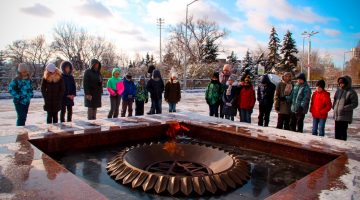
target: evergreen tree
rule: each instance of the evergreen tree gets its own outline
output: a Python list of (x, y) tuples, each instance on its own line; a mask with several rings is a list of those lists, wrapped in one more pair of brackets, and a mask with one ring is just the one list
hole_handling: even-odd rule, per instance
[(216, 59), (218, 55), (218, 45), (215, 44), (213, 40), (207, 38), (206, 41), (206, 43), (203, 50), (204, 50), (203, 52), (204, 54), (202, 58), (202, 62), (207, 63), (211, 63), (216, 62)]
[(293, 72), (297, 65), (298, 59), (298, 58), (294, 55), (298, 53), (298, 51), (296, 47), (295, 41), (292, 37), (292, 33), (289, 31), (287, 31), (283, 39), (283, 43), (280, 52), (282, 56), (282, 59), (279, 66), (277, 68), (276, 66), (276, 71), (279, 72)]
[(278, 39), (278, 35), (274, 27), (272, 27), (272, 28), (269, 39), (270, 39), (268, 45), (269, 52), (267, 60), (267, 63), (265, 67), (265, 72), (267, 73), (269, 72), (280, 62), (281, 58), (278, 52), (279, 48), (280, 46), (281, 48), (279, 37)]
[(0, 51), (0, 66), (2, 66), (4, 61), (5, 61), (5, 56), (6, 58), (4, 51)]
[(251, 76), (253, 78), (255, 74), (255, 70), (256, 70), (254, 66), (253, 58), (251, 56), (249, 50), (247, 50), (247, 51), (244, 58), (242, 62), (243, 65), (241, 71), (242, 75), (246, 74)]
[(151, 59), (149, 53), (147, 53), (146, 56), (145, 61), (145, 65), (148, 67), (151, 63)]
[(230, 56), (227, 57), (228, 63), (231, 63), (233, 66), (237, 64), (237, 57), (235, 53), (233, 52), (235, 51), (232, 51)]
[(153, 65), (154, 63), (154, 57), (155, 56), (151, 55), (150, 60), (150, 65)]

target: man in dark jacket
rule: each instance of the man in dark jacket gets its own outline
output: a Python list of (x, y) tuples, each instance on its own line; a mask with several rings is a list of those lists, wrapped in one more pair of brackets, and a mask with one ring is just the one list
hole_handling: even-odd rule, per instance
[(74, 78), (72, 74), (73, 70), (73, 66), (71, 62), (67, 61), (63, 61), (60, 65), (60, 67), (62, 71), (62, 78), (64, 82), (65, 88), (64, 94), (63, 97), (61, 110), (60, 115), (60, 120), (61, 122), (65, 122), (65, 115), (67, 109), (67, 120), (68, 122), (72, 121), (72, 108), (74, 105), (74, 98), (76, 95), (76, 86)]
[(88, 109), (88, 120), (95, 120), (96, 116), (97, 108), (101, 107), (101, 97), (103, 90), (103, 80), (102, 76), (100, 72), (101, 68), (101, 63), (96, 59), (92, 59), (90, 63), (90, 68), (86, 70), (85, 69), (84, 76), (83, 85), (85, 96), (85, 105)]
[(333, 105), (335, 122), (335, 138), (338, 139), (343, 140), (347, 140), (347, 132), (348, 126), (352, 121), (353, 115), (353, 111), (358, 105), (358, 97), (357, 92), (352, 89), (352, 82), (351, 77), (347, 76), (343, 76), (338, 79), (339, 88), (337, 90), (334, 96), (334, 101)]
[(266, 74), (262, 76), (257, 92), (257, 99), (259, 102), (259, 108), (258, 125), (267, 127), (269, 124), (270, 112), (271, 112), (274, 100), (274, 95), (276, 87), (270, 80), (267, 74)]
[(153, 73), (152, 77), (148, 82), (146, 88), (150, 93), (151, 100), (152, 106), (151, 104), (151, 109), (150, 114), (161, 114), (162, 112), (162, 95), (164, 91), (164, 83), (161, 77), (161, 74), (159, 70), (154, 70)]

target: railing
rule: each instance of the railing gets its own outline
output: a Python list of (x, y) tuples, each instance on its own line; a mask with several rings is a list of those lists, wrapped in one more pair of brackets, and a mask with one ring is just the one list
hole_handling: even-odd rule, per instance
[[(209, 79), (188, 79), (187, 82), (187, 89), (198, 89), (205, 88), (209, 82), (211, 80)], [(7, 77), (1, 77), (0, 80), (0, 92), (7, 92), (9, 84), (13, 78)], [(36, 90), (40, 90), (41, 88), (41, 84), (42, 78), (32, 78), (33, 85), (33, 89)], [(79, 90), (83, 88), (83, 79), (81, 78), (75, 78), (75, 82), (77, 87), (77, 90)], [(103, 87), (107, 87), (106, 86), (108, 79), (109, 78), (104, 78), (103, 81)], [(139, 78), (134, 78), (134, 81), (137, 82), (139, 81)], [(183, 81), (179, 79), (181, 86), (183, 86)], [(170, 79), (164, 79), (164, 83), (165, 83)]]
[[(206, 88), (210, 81), (210, 79), (187, 79), (187, 89), (201, 89)], [(7, 92), (8, 90), (8, 86), (10, 82), (13, 78), (5, 77), (1, 77), (0, 80), (0, 92)], [(34, 90), (40, 90), (41, 88), (41, 82), (42, 78), (34, 78), (32, 79), (33, 83), (33, 86)], [(81, 78), (75, 78), (76, 85), (78, 90), (82, 89), (83, 87), (83, 79)], [(332, 84), (327, 84), (327, 89), (331, 90), (335, 89), (339, 86), (336, 84), (330, 83)], [(317, 87), (315, 86), (317, 81), (313, 80), (315, 81), (308, 81), (309, 86), (313, 88)], [(103, 87), (106, 87), (107, 82), (108, 78), (104, 78), (103, 81)], [(359, 84), (355, 85), (353, 85), (353, 88), (358, 89), (360, 88)], [(179, 80), (182, 88), (184, 84), (183, 80)], [(140, 79), (138, 78), (134, 78), (134, 81), (136, 82)], [(164, 79), (164, 83), (165, 83), (170, 79)], [(254, 84), (256, 84), (255, 81)]]

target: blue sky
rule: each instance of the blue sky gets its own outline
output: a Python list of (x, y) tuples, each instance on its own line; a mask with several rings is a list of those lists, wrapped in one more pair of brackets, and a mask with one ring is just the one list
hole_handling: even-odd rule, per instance
[[(306, 31), (320, 31), (312, 40), (312, 47), (322, 54), (330, 54), (336, 62), (337, 66), (341, 66), (344, 53), (354, 47), (360, 39), (360, 20), (359, 14), (360, 1), (352, 0), (343, 1), (337, 0), (328, 1), (322, 0), (304, 0), (300, 1), (290, 0), (200, 0), (189, 6), (189, 14), (197, 18), (206, 17), (210, 20), (216, 21), (220, 26), (229, 30), (230, 35), (220, 42), (227, 52), (219, 56), (224, 57), (232, 51), (235, 51), (239, 58), (243, 57), (246, 49), (255, 50), (259, 47), (266, 47), (271, 26), (276, 28), (281, 39), (287, 29), (291, 31), (297, 43), (299, 51), (302, 51), (302, 41), (301, 32)], [(80, 0), (76, 1), (66, 0), (61, 1), (49, 0), (1, 0), (0, 5), (0, 26), (7, 29), (2, 28), (0, 40), (0, 49), (4, 49), (6, 45), (17, 39), (27, 39), (43, 33), (51, 41), (52, 31), (55, 25), (61, 22), (71, 22), (83, 27), (91, 33), (105, 37), (116, 45), (119, 51), (132, 57), (137, 53), (143, 55), (147, 52), (153, 53), (157, 58), (159, 53), (158, 48), (159, 38), (158, 30), (156, 26), (156, 19), (160, 17), (165, 19), (165, 27), (175, 24), (185, 19), (185, 6), (192, 0), (131, 0)], [(167, 36), (166, 28), (163, 36)]]

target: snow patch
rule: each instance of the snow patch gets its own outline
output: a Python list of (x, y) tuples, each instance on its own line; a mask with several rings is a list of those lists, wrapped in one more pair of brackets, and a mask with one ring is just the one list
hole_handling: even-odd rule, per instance
[(360, 199), (360, 162), (358, 161), (349, 159), (347, 164), (346, 166), (348, 169), (348, 171), (351, 172), (340, 177), (340, 181), (345, 185), (346, 189), (334, 188), (329, 189), (331, 190), (324, 190), (320, 193), (319, 198), (321, 200), (326, 200), (353, 199)]

